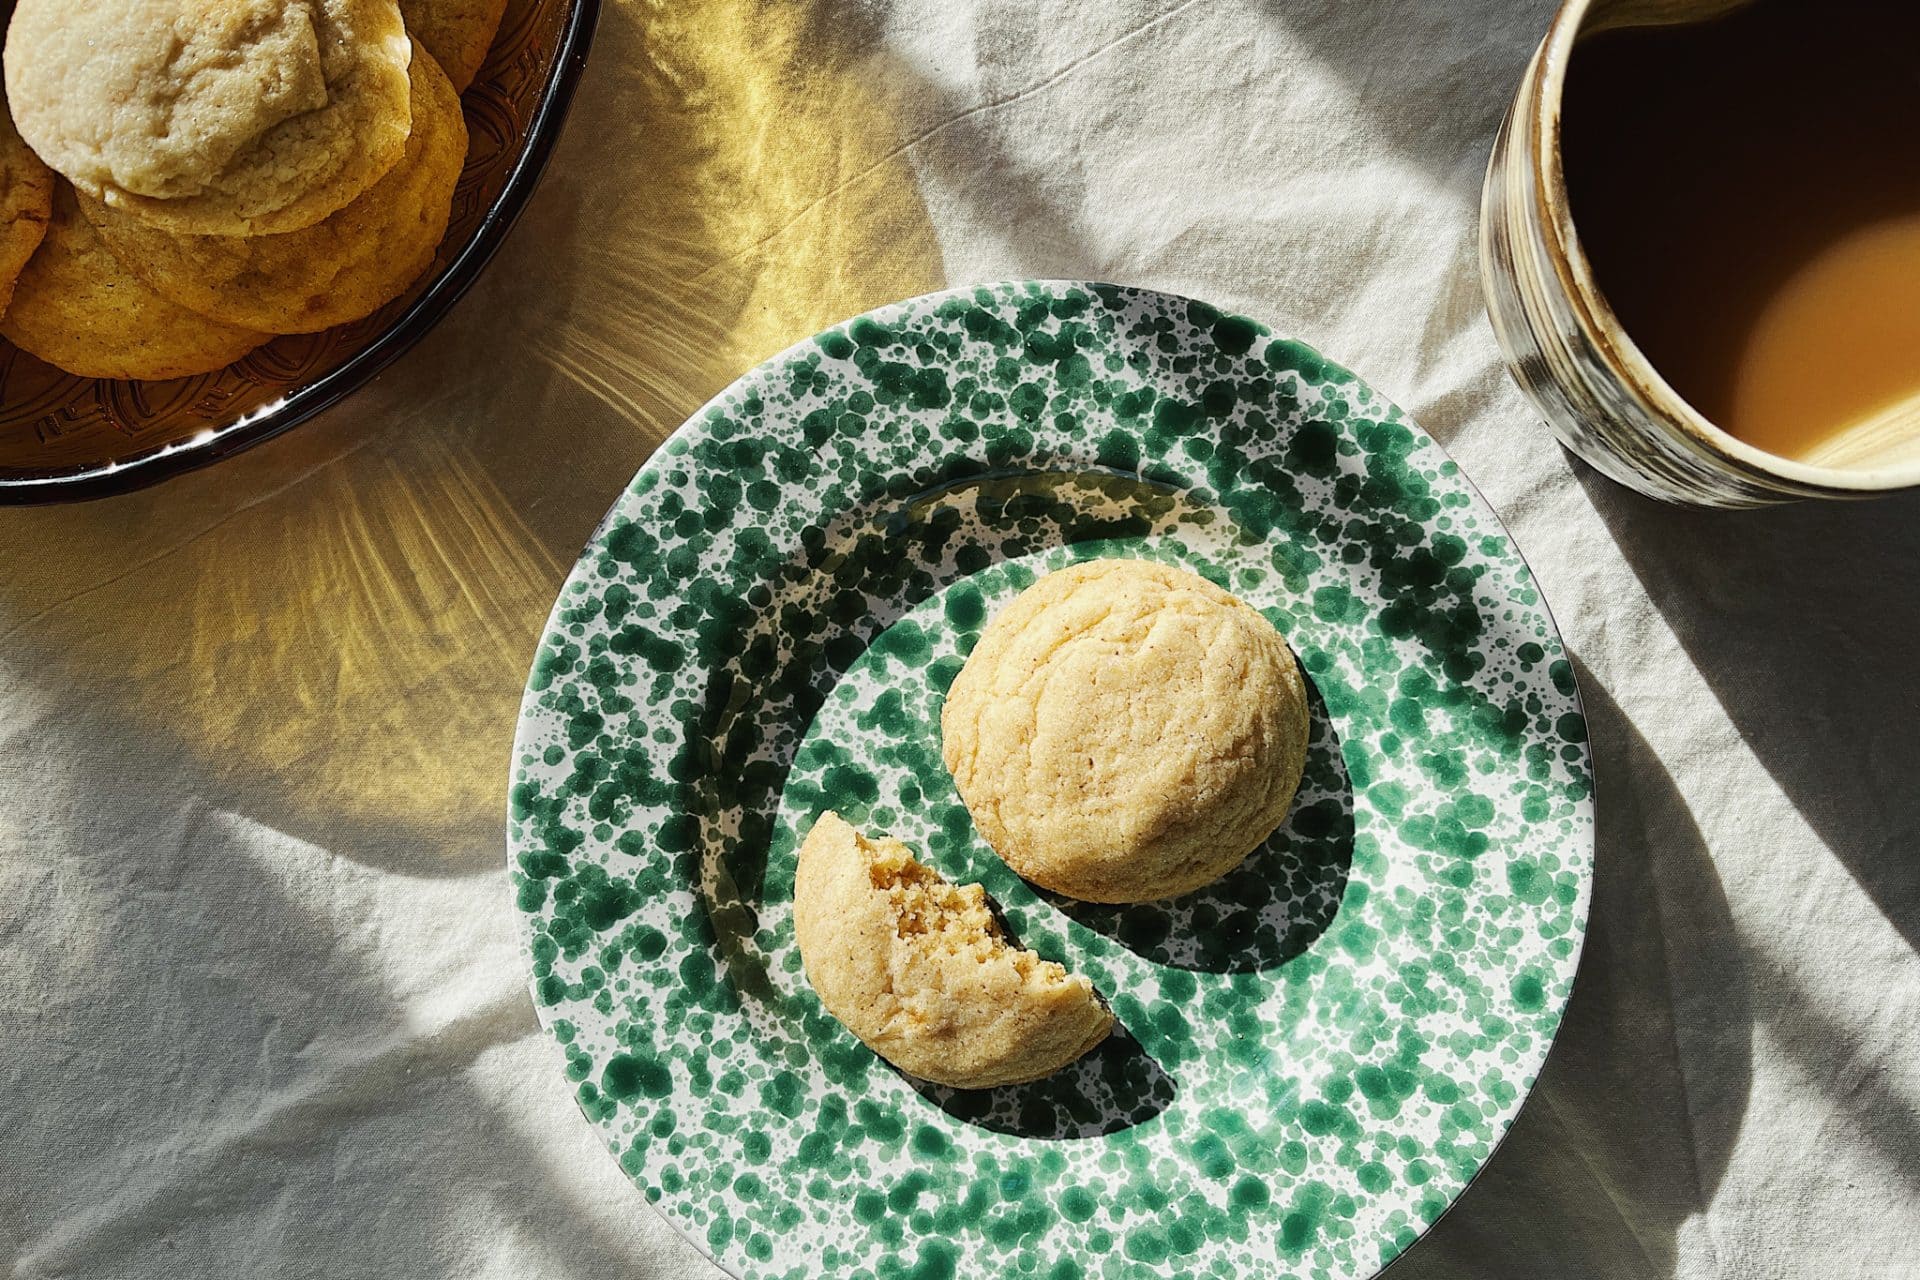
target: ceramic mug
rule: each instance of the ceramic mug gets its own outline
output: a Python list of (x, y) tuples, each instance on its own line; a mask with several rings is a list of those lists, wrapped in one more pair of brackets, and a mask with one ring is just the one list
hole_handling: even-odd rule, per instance
[(1516, 380), (1566, 446), (1611, 479), (1666, 501), (1716, 507), (1752, 507), (1804, 498), (1859, 498), (1920, 484), (1920, 460), (1842, 468), (1783, 459), (1741, 441), (1706, 419), (1675, 392), (1629, 337), (1595, 284), (1592, 269), (1576, 234), (1561, 160), (1561, 104), (1568, 66), (1583, 39), (1608, 29), (1696, 22), (1724, 15), (1749, 0), (1566, 0), (1531, 63), (1495, 142), (1483, 194), (1481, 230), (1482, 278), (1490, 320)]

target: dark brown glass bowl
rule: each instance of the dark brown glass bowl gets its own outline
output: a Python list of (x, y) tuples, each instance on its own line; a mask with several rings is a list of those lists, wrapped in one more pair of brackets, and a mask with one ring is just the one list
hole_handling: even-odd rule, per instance
[(133, 489), (234, 454), (302, 422), (360, 387), (424, 335), (478, 276), (518, 216), (548, 159), (586, 59), (600, 0), (512, 0), (486, 63), (463, 99), (470, 136), (470, 150), (456, 191), (449, 229), (431, 270), (404, 295), (367, 319), (315, 334), (282, 336), (215, 373), (161, 382), (84, 379), (65, 374), (0, 340), (0, 505), (77, 500)]

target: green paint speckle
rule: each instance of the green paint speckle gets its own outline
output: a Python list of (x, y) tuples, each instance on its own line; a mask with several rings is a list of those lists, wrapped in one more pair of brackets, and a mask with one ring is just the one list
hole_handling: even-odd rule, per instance
[(617, 1053), (608, 1060), (601, 1082), (606, 1095), (617, 1100), (628, 1101), (638, 1097), (665, 1098), (672, 1091), (672, 1076), (667, 1066), (654, 1058)]

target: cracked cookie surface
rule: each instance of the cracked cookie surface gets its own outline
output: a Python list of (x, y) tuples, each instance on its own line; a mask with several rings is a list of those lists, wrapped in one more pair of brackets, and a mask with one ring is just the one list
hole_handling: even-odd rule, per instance
[(1017, 873), (1046, 889), (1097, 903), (1141, 902), (1189, 893), (1239, 865), (1284, 819), (1302, 775), (1309, 730), (1304, 680), (1285, 641), (1264, 615), (1198, 575), (1162, 563), (1096, 559), (1046, 575), (989, 623), (951, 688), (942, 715), (943, 758), (981, 834)]
[(309, 226), (363, 193), (401, 158), (411, 124), (407, 70), (411, 50), (396, 0), (221, 0), (203, 5), (174, 0), (19, 0), (9, 27), (4, 58), (8, 97), (19, 132), (39, 156), (80, 190), (174, 231), (226, 235), (270, 234)]
[(431, 55), (417, 45), (409, 70), (414, 124), (404, 158), (363, 195), (311, 227), (276, 235), (246, 237), (183, 235), (149, 225), (138, 216), (81, 194), (78, 204), (102, 240), (128, 270), (168, 300), (223, 323), (276, 333), (313, 332), (361, 319), (401, 294), (431, 266), (444, 233), (469, 141), (457, 92)]

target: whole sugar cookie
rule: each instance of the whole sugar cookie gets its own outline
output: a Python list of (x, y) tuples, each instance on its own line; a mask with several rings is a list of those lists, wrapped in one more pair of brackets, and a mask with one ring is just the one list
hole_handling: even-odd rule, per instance
[(400, 0), (400, 7), (409, 33), (434, 56), (458, 91), (463, 91), (471, 84), (485, 60), (505, 12), (506, 0)]
[(40, 157), (83, 192), (172, 230), (197, 234), (264, 235), (310, 226), (364, 192), (401, 158), (411, 124), (407, 72), (410, 48), (396, 0), (18, 0), (8, 32), (3, 61), (8, 95), (19, 132)]
[(1018, 874), (1047, 889), (1089, 901), (1121, 904), (1177, 896), (1212, 881), (1242, 862), (1284, 819), (1303, 772), (1309, 727), (1304, 680), (1285, 641), (1261, 613), (1186, 569), (1140, 560), (1094, 560), (1043, 576), (989, 623), (948, 693), (942, 716), (943, 757), (981, 834)]
[(73, 191), (62, 183), (54, 194), (52, 217), (43, 241), (19, 277), (10, 307), (0, 319), (0, 333), (20, 348), (69, 373), (85, 377), (155, 380), (186, 376), (221, 368), (269, 339), (269, 334), (222, 324), (169, 302), (123, 269), (76, 207)]
[(52, 173), (25, 144), (14, 128), (3, 101), (0, 101), (0, 312), (4, 312), (18, 276), (43, 239), (50, 218), (54, 181)]
[(911, 1076), (959, 1088), (981, 1088), (1039, 1080), (1075, 1060), (1107, 1038), (1114, 1020), (1086, 979), (1009, 942), (1000, 930), (978, 885), (955, 886), (917, 861), (902, 843), (888, 838), (868, 838), (831, 811), (819, 817), (800, 849), (793, 902), (796, 938), (808, 978), (829, 1012), (878, 1054)]
[(402, 160), (365, 194), (310, 228), (269, 236), (247, 237), (181, 235), (147, 224), (138, 216), (83, 195), (80, 207), (108, 247), (128, 270), (169, 300), (224, 323), (275, 333), (312, 332), (364, 317), (400, 294), (431, 265), (446, 227), (468, 140), (458, 96), (432, 57), (416, 46), (410, 70), (414, 128)]

